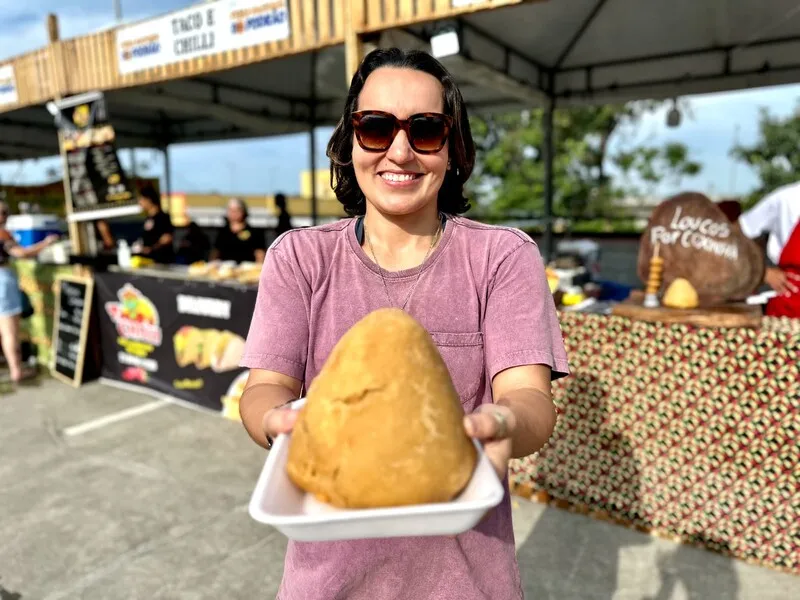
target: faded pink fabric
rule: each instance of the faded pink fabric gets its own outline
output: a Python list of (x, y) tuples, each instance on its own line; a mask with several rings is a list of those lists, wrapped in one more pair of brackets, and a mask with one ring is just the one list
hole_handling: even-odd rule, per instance
[[(273, 370), (302, 380), (306, 388), (319, 372), (334, 345), (349, 328), (369, 312), (387, 306), (401, 306), (421, 269), (418, 284), (405, 309), (430, 332), (448, 367), (466, 413), (474, 411), (480, 404), (493, 402), (490, 385), (493, 375), (510, 367), (531, 364), (549, 365), (555, 378), (568, 374), (568, 364), (553, 298), (548, 288), (541, 256), (533, 240), (518, 230), (490, 226), (453, 216), (447, 222), (441, 242), (424, 264), (414, 269), (384, 274), (393, 300), (390, 304), (378, 269), (358, 243), (354, 219), (289, 232), (278, 238), (268, 251), (242, 364), (246, 367)], [(510, 500), (506, 483), (506, 498), (475, 529), (458, 536), (313, 543), (289, 542), (279, 600), (514, 600), (522, 597), (512, 526)]]

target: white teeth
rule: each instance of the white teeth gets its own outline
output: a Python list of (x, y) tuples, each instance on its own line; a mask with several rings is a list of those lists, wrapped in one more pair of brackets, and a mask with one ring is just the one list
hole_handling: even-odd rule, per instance
[(397, 182), (402, 182), (409, 181), (415, 178), (415, 174), (408, 174), (388, 173), (384, 173), (381, 175), (386, 181)]

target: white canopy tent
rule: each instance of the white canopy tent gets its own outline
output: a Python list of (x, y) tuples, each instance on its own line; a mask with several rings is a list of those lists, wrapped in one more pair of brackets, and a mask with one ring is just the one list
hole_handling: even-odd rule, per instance
[[(473, 85), (482, 83), (487, 91), (486, 106), (523, 104), (549, 107), (546, 128), (546, 221), (552, 224), (552, 109), (556, 106), (615, 103), (644, 99), (669, 99), (685, 95), (727, 91), (800, 82), (800, 0), (544, 0), (466, 15), (454, 20), (419, 25), (406, 30), (420, 40), (430, 41), (435, 52), (439, 44), (445, 48), (442, 59), (460, 80)], [(544, 246), (548, 255), (552, 250), (552, 227), (548, 227)]]

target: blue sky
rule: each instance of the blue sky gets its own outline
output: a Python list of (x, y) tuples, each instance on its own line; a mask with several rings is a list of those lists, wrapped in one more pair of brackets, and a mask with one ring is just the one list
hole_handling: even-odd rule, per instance
[[(736, 137), (743, 143), (754, 142), (757, 134), (759, 107), (767, 107), (773, 114), (784, 115), (792, 112), (800, 98), (800, 85), (730, 93), (688, 97), (692, 115), (685, 115), (682, 125), (675, 130), (665, 127), (665, 111), (646, 116), (634, 134), (636, 140), (654, 144), (670, 141), (683, 142), (688, 146), (692, 157), (703, 164), (703, 172), (697, 177), (683, 180), (680, 187), (698, 190), (714, 196), (743, 193), (752, 189), (757, 183), (755, 175), (749, 168), (730, 159), (729, 151)], [(280, 190), (290, 193), (299, 191), (300, 171), (309, 167), (309, 135), (297, 135), (280, 138), (224, 143), (172, 146), (171, 153), (173, 190), (186, 192), (269, 193)], [(0, 60), (43, 46), (46, 40), (45, 18), (49, 11), (59, 14), (62, 38), (72, 37), (113, 25), (113, 0), (83, 0), (67, 3), (56, 0), (0, 0)], [(45, 179), (48, 168), (58, 163), (57, 158), (19, 163), (0, 163), (0, 181), (7, 183), (36, 183)], [(121, 0), (124, 20), (136, 20), (192, 4), (186, 0)], [(151, 175), (164, 176), (162, 155), (154, 151), (140, 150), (136, 152), (136, 163), (149, 163)], [(317, 131), (318, 165), (325, 166), (324, 149), (330, 130)], [(668, 194), (676, 191), (662, 184), (655, 194)], [(130, 152), (121, 151), (122, 165), (129, 166)]]

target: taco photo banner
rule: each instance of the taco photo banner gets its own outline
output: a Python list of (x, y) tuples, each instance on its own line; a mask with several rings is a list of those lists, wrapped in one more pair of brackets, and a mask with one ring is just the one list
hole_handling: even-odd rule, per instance
[(132, 274), (103, 273), (96, 275), (96, 288), (104, 362), (103, 377), (148, 388), (216, 410), (225, 409), (234, 416), (238, 414), (238, 400), (247, 372), (238, 367), (256, 298), (256, 289), (244, 286), (224, 285)]

